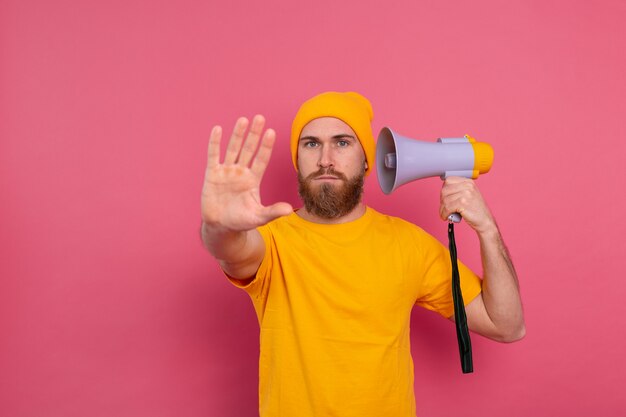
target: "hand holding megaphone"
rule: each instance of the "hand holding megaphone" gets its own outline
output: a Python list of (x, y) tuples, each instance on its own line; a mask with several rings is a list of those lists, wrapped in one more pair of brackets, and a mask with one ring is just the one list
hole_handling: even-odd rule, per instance
[[(488, 143), (478, 142), (468, 135), (461, 138), (441, 138), (436, 142), (425, 142), (399, 135), (385, 126), (379, 133), (376, 152), (376, 162), (379, 185), (385, 194), (389, 194), (401, 185), (418, 179), (439, 176), (442, 180), (452, 176), (476, 179), (481, 174), (487, 173), (492, 166), (494, 153), (492, 148)], [(461, 221), (461, 213), (454, 213), (449, 216), (449, 220), (457, 223)]]
[(440, 194), (440, 200), (439, 215), (441, 219), (459, 223), (450, 217), (458, 215), (459, 222), (462, 217), (472, 229), (479, 233), (487, 231), (495, 225), (495, 220), (484, 199), (475, 181), (464, 177), (453, 176), (445, 179)]

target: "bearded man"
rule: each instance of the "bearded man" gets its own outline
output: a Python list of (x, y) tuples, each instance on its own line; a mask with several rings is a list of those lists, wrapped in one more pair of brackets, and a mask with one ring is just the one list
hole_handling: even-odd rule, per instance
[[(237, 121), (224, 158), (220, 163), (221, 127), (214, 127), (209, 141), (207, 166), (202, 194), (202, 240), (216, 259), (230, 281), (250, 295), (260, 324), (259, 409), (261, 417), (299, 416), (415, 417), (413, 364), (410, 349), (409, 324), (412, 307), (418, 305), (453, 320), (450, 255), (445, 247), (419, 227), (401, 219), (380, 213), (362, 203), (363, 181), (374, 166), (375, 144), (371, 128), (373, 113), (369, 100), (357, 93), (325, 92), (306, 101), (295, 115), (291, 133), (291, 157), (298, 174), (299, 192), (305, 207), (295, 210), (285, 202), (262, 206), (258, 190), (276, 138), (273, 129), (264, 130), (265, 119), (255, 115), (247, 135), (248, 121), (243, 117)], [(484, 271), (482, 279), (461, 263), (459, 267), (469, 329), (496, 341), (511, 342), (523, 338), (525, 330), (517, 277), (494, 219), (473, 180), (451, 177), (442, 186), (440, 214), (445, 221), (451, 213), (460, 212), (479, 237)]]

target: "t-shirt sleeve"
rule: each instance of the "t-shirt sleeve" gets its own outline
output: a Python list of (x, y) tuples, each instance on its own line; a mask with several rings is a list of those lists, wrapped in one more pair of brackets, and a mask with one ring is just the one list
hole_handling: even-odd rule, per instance
[[(448, 318), (454, 315), (454, 306), (452, 292), (452, 270), (449, 250), (435, 238), (419, 228), (418, 232), (421, 236), (419, 237), (422, 267), (422, 275), (420, 289), (415, 303)], [(465, 265), (460, 260), (458, 264), (463, 301), (466, 306), (482, 291), (482, 279)]]

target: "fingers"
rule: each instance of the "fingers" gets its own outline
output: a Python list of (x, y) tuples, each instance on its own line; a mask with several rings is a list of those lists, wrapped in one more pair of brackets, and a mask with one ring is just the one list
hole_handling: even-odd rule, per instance
[(257, 114), (253, 119), (251, 127), (247, 137), (241, 150), (237, 163), (242, 165), (247, 166), (255, 153), (265, 124), (265, 120), (263, 116)]
[(219, 164), (220, 154), (220, 145), (222, 130), (220, 126), (214, 126), (211, 132), (208, 145), (207, 168), (210, 168)]
[(459, 193), (472, 188), (474, 185), (474, 181), (468, 178), (458, 177), (447, 177), (443, 182), (442, 191), (441, 189), (442, 195), (451, 195), (457, 193)]
[(268, 222), (276, 218), (288, 215), (293, 212), (293, 207), (289, 204), (284, 202), (280, 202), (263, 208), (263, 216), (265, 217), (265, 221)]
[(237, 121), (234, 128), (230, 141), (227, 148), (225, 157), (224, 164), (234, 164), (236, 161), (240, 151), (246, 129), (249, 123), (245, 117), (240, 117)]
[(493, 217), (487, 205), (474, 181), (470, 179), (458, 177), (450, 177), (445, 180), (441, 192), (440, 216), (443, 220), (447, 220), (452, 213), (459, 213), (466, 221), (469, 225), (477, 231), (482, 230), (487, 230), (495, 224)]
[(237, 120), (225, 155), (224, 164), (236, 164), (248, 166), (253, 158), (258, 146), (259, 141), (265, 125), (265, 118), (261, 115), (256, 115), (253, 119), (246, 137), (246, 129), (248, 128), (249, 122), (246, 118), (242, 117)]
[[(267, 129), (264, 134), (265, 118), (261, 115), (256, 115), (253, 119), (246, 137), (246, 131), (250, 122), (244, 117), (238, 118), (226, 150), (224, 161), (225, 165), (239, 164), (247, 167), (252, 164), (250, 167), (253, 173), (258, 176), (262, 176), (268, 164), (276, 137), (276, 132), (272, 129)], [(222, 131), (221, 126), (215, 126), (211, 132), (208, 151), (208, 159), (207, 166), (211, 167), (219, 164), (220, 156), (220, 146)], [(261, 142), (260, 148), (259, 141)]]
[(452, 177), (445, 179), (441, 191), (441, 200), (450, 200), (454, 199), (471, 200), (476, 196), (480, 194), (473, 180), (467, 178), (457, 177)]
[(462, 215), (467, 209), (471, 210), (476, 205), (476, 201), (479, 194), (474, 182), (470, 179), (461, 177), (450, 177), (445, 179), (442, 188), (440, 198), (440, 216), (443, 220), (447, 220), (452, 213), (458, 213)]
[(457, 213), (463, 216), (463, 214), (466, 210), (464, 201), (460, 199), (456, 200), (448, 201), (442, 201), (439, 211), (440, 217), (443, 220), (448, 220), (449, 216), (454, 213)]
[(252, 164), (251, 169), (254, 174), (260, 177), (262, 177), (268, 164), (271, 157), (272, 151), (275, 142), (276, 136), (276, 132), (272, 129), (268, 129), (263, 136), (258, 152)]

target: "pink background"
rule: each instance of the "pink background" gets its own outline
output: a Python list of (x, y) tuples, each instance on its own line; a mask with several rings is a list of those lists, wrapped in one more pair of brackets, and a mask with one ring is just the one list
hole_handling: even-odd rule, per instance
[[(155, 1), (3, 0), (0, 11), (0, 415), (14, 417), (133, 416), (254, 416), (257, 412), (258, 324), (248, 297), (228, 284), (199, 242), (199, 198), (210, 126), (221, 123), (228, 131), (238, 116), (263, 113), (280, 138), (264, 183), (263, 200), (298, 202), (287, 146), (291, 119), (301, 101), (323, 90), (357, 90), (371, 99), (375, 110), (374, 132), (387, 124), (405, 135), (427, 140), (468, 133), (493, 145), (496, 157), (492, 172), (477, 181), (498, 220), (520, 275), (527, 321), (527, 337), (518, 344), (504, 345), (473, 337), (475, 374), (461, 375), (453, 325), (426, 311), (414, 311), (412, 334), (418, 416), (618, 416), (626, 411), (626, 381), (624, 315), (625, 202), (623, 161), (626, 154), (626, 3), (622, 1), (449, 1), (347, 2)], [(382, 195), (373, 174), (367, 181), (366, 202), (377, 209), (411, 220), (445, 241), (445, 224), (437, 218), (439, 179), (429, 179), (404, 186), (390, 197)], [(457, 238), (461, 258), (480, 272), (477, 241), (466, 225), (460, 227)]]

